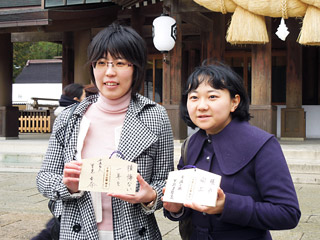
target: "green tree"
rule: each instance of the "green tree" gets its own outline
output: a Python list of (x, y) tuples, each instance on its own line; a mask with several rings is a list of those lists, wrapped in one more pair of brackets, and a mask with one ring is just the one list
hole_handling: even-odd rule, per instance
[(25, 66), (28, 60), (41, 59), (52, 59), (57, 56), (62, 56), (62, 44), (53, 43), (49, 42), (22, 42), (18, 43), (14, 43), (13, 46), (13, 77), (14, 81), (15, 79), (21, 72)]

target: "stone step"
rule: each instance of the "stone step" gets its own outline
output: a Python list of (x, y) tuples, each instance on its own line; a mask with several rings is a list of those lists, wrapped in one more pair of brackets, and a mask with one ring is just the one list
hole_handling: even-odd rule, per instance
[(31, 163), (29, 162), (35, 163), (33, 162), (41, 163), (43, 160), (45, 154), (43, 153), (34, 153), (16, 152), (17, 153), (11, 152), (1, 152), (0, 155), (0, 162), (3, 163)]
[(320, 161), (320, 151), (317, 149), (284, 149), (283, 152), (286, 159), (290, 158), (291, 159), (311, 160), (316, 160)]
[(320, 184), (320, 173), (316, 174), (317, 173), (308, 173), (310, 174), (304, 173), (291, 173), (291, 175), (292, 179), (295, 184), (299, 183), (302, 184)]
[(46, 151), (48, 146), (48, 142), (46, 141), (35, 141), (37, 140), (31, 141), (20, 141), (19, 143), (19, 140), (9, 140), (5, 141), (1, 141), (0, 148), (0, 153), (43, 153), (43, 155)]
[(305, 163), (296, 163), (288, 162), (288, 166), (290, 170), (291, 173), (319, 173), (320, 175), (320, 166), (319, 164)]
[(1, 153), (0, 156), (0, 172), (31, 172), (38, 172), (41, 166), (44, 155), (43, 154), (35, 153), (32, 154), (28, 153)]

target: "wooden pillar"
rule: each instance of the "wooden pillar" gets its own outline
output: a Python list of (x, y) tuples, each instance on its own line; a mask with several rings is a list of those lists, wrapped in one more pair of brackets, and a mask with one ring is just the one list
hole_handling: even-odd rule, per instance
[(201, 33), (202, 55), (202, 61), (206, 59), (208, 63), (211, 63), (215, 61), (219, 61), (224, 60), (225, 56), (225, 42), (226, 44), (225, 37), (225, 15), (220, 13), (214, 12), (213, 14), (212, 12), (213, 27), (210, 31)]
[[(286, 81), (286, 108), (281, 110), (281, 138), (286, 138), (305, 139), (306, 133), (305, 113), (302, 107), (302, 46), (298, 44), (292, 36), (288, 37), (286, 42), (287, 50), (287, 58)], [(287, 21), (292, 24), (293, 20)]]
[(142, 29), (144, 25), (145, 20), (145, 16), (142, 14), (141, 13), (142, 8), (134, 8), (132, 9), (131, 22), (131, 27), (134, 29), (142, 36)]
[(185, 123), (181, 119), (179, 113), (179, 106), (181, 98), (183, 84), (182, 83), (182, 42), (181, 17), (178, 11), (178, 5), (177, 1), (173, 0), (165, 0), (163, 4), (167, 8), (165, 9), (170, 9), (170, 16), (175, 18), (177, 26), (177, 34), (176, 38), (175, 47), (169, 52), (168, 57), (168, 62), (163, 62), (163, 95), (164, 99), (163, 101), (164, 105), (167, 110), (171, 123), (174, 135), (174, 139), (180, 140), (186, 138), (187, 134), (187, 128)]
[(253, 117), (250, 122), (254, 125), (272, 134), (276, 134), (276, 107), (271, 105), (272, 98), (271, 97), (271, 86), (272, 66), (271, 43), (271, 19), (268, 17), (265, 18), (269, 37), (269, 43), (263, 45), (261, 44), (252, 46), (252, 88), (250, 112)]
[(85, 85), (90, 83), (90, 79), (88, 66), (87, 63), (87, 49), (89, 44), (91, 40), (91, 30), (89, 29), (90, 30), (86, 30), (74, 32), (74, 82), (80, 84)]
[[(190, 76), (193, 71), (194, 71), (195, 67), (199, 65), (199, 53), (194, 49), (190, 49), (188, 52), (188, 58), (187, 75), (185, 81), (186, 82), (188, 77)], [(185, 87), (185, 83), (183, 86), (183, 90)]]
[(0, 34), (0, 87), (0, 138), (18, 138), (18, 123), (19, 111), (17, 107), (12, 107), (12, 83), (13, 85), (12, 79), (13, 51), (13, 47), (11, 41), (11, 34)]
[(0, 92), (0, 106), (11, 106), (12, 98), (12, 71), (13, 47), (11, 41), (11, 34), (0, 34), (0, 53), (1, 51), (0, 57), (1, 61), (0, 62), (0, 87), (1, 85)]
[[(317, 89), (317, 96), (318, 96), (317, 100), (317, 104), (320, 105), (320, 68), (318, 68), (318, 72), (317, 85), (318, 86)], [(317, 61), (318, 59), (318, 63), (320, 66), (320, 49), (318, 46), (317, 50), (318, 56)]]
[(64, 32), (63, 35), (63, 41), (62, 46), (63, 44), (63, 49), (62, 56), (63, 54), (62, 61), (62, 88), (69, 84), (74, 83), (74, 43), (73, 32)]

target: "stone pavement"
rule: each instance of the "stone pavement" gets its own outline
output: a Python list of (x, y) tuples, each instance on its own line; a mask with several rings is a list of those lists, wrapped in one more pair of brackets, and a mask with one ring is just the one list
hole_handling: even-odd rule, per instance
[[(51, 218), (51, 214), (48, 210), (47, 205), (48, 200), (41, 195), (37, 190), (35, 180), (37, 172), (41, 164), (41, 160), (46, 149), (49, 135), (45, 134), (35, 136), (26, 134), (20, 136), (19, 140), (0, 140), (0, 239), (5, 240), (15, 240), (30, 239), (40, 231), (44, 226), (47, 220)], [(281, 142), (282, 147), (286, 156), (294, 181), (300, 204), (302, 215), (299, 225), (294, 230), (278, 231), (272, 231), (273, 240), (313, 240), (320, 239), (320, 210), (319, 206), (320, 198), (320, 173), (319, 169), (320, 145), (320, 140), (301, 142)], [(164, 240), (176, 240), (180, 239), (178, 231), (177, 224), (163, 217), (162, 210), (155, 212), (162, 235)], [(175, 144), (175, 158), (178, 159), (180, 151), (180, 145), (177, 141)]]

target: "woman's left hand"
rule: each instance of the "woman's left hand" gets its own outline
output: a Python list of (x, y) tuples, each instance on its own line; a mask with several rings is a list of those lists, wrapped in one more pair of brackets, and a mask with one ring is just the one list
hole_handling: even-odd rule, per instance
[(225, 195), (222, 189), (220, 187), (218, 190), (218, 195), (216, 205), (215, 207), (207, 206), (200, 205), (195, 203), (188, 203), (184, 204), (184, 206), (192, 209), (197, 211), (209, 214), (221, 214), (224, 208), (225, 200)]
[(157, 195), (156, 191), (144, 180), (140, 174), (138, 174), (137, 177), (137, 179), (140, 185), (140, 190), (133, 195), (125, 194), (119, 194), (109, 193), (106, 195), (110, 196), (115, 197), (122, 200), (126, 201), (133, 204), (138, 203), (148, 203), (154, 200), (156, 200), (155, 199)]

